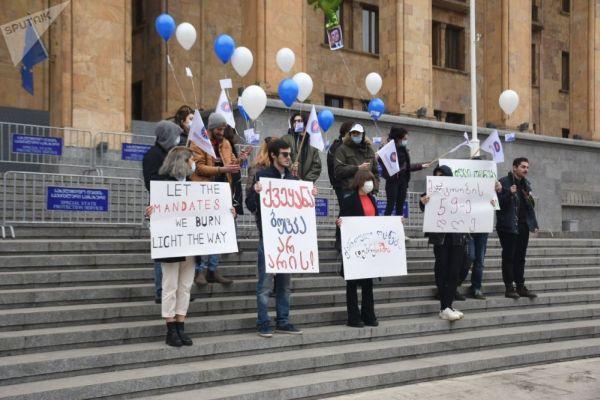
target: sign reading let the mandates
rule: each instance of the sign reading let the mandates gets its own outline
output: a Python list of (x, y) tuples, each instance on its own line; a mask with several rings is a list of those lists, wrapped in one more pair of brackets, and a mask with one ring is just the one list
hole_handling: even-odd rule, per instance
[(312, 193), (313, 183), (305, 181), (261, 178), (262, 190), (260, 194), (261, 219), (266, 269), (266, 273), (318, 273), (319, 269), (315, 207), (315, 199)]

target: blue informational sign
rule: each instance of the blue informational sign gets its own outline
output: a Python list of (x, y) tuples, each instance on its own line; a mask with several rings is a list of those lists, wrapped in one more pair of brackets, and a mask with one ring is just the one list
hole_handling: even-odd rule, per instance
[(328, 208), (329, 204), (328, 203), (328, 199), (324, 198), (315, 198), (315, 208), (316, 216), (321, 217), (329, 216), (328, 215)]
[[(378, 214), (380, 215), (384, 215), (387, 203), (387, 202), (388, 201), (384, 200), (377, 199), (377, 204)], [(405, 219), (409, 217), (409, 206), (408, 201), (405, 201), (403, 206), (402, 215)], [(397, 215), (397, 210), (393, 209), (392, 215)]]
[(143, 144), (138, 144), (122, 143), (122, 152), (121, 159), (129, 161), (142, 161), (144, 156), (148, 150), (153, 146), (149, 145)]
[(63, 139), (61, 138), (13, 134), (12, 139), (12, 153), (21, 153), (43, 155), (62, 156)]
[(70, 211), (93, 212), (108, 212), (108, 199), (109, 193), (107, 189), (72, 188), (48, 186), (47, 191), (47, 211)]

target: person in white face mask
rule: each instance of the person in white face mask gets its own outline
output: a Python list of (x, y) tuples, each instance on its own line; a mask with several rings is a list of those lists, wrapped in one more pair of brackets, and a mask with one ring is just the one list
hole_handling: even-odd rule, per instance
[(321, 173), (322, 167), (319, 151), (309, 144), (309, 138), (303, 139), (307, 130), (305, 118), (299, 113), (295, 113), (290, 117), (288, 132), (280, 138), (289, 145), (291, 149), (291, 155), (292, 159), (291, 172), (301, 180), (316, 182)]
[[(343, 199), (339, 217), (335, 224), (339, 227), (336, 229), (336, 246), (339, 242), (340, 232), (339, 228), (342, 225), (344, 217), (351, 217), (360, 216), (373, 217), (378, 215), (375, 197), (372, 194), (375, 184), (375, 177), (369, 170), (358, 170), (354, 176), (351, 185), (351, 193)], [(373, 295), (373, 279), (367, 278), (368, 279), (346, 280), (346, 291), (347, 313), (348, 316), (347, 325), (351, 327), (378, 326), (378, 322), (375, 313)], [(357, 287), (361, 285), (362, 293), (362, 302), (360, 310), (358, 304)]]

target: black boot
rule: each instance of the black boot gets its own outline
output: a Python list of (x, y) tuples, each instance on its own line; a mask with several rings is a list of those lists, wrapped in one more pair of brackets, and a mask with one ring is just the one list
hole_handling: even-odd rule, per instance
[(181, 347), (183, 344), (178, 334), (176, 327), (176, 322), (167, 322), (167, 333), (165, 343), (170, 346), (177, 347)]
[(191, 346), (193, 343), (192, 339), (184, 332), (184, 322), (175, 322), (176, 328), (176, 330), (182, 344), (186, 346)]

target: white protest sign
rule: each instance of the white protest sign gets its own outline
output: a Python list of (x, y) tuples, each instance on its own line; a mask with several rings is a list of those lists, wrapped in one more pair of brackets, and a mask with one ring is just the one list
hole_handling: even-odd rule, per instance
[(151, 181), (151, 195), (150, 204), (153, 208), (150, 227), (151, 235), (151, 259), (227, 253), (233, 253), (238, 251), (232, 207), (231, 192), (229, 184), (224, 182), (190, 182), (168, 181)]
[(492, 232), (493, 226), (494, 211), (491, 201), (494, 197), (494, 181), (488, 178), (464, 178), (441, 176), (427, 176), (427, 195), (431, 197), (425, 208), (423, 227), (423, 232), (435, 232), (439, 233), (446, 232)]
[(384, 216), (380, 217), (342, 217), (341, 232), (341, 252), (343, 259), (345, 280), (406, 275), (407, 271), (404, 230), (401, 217)]
[[(498, 180), (497, 175), (497, 164), (491, 160), (476, 160), (454, 159), (439, 159), (439, 165), (447, 165), (452, 171), (454, 177), (464, 177), (487, 178), (493, 179), (494, 183)], [(495, 210), (500, 210), (499, 201), (496, 192), (495, 194), (494, 192)]]
[(312, 193), (313, 183), (305, 181), (263, 178), (259, 178), (263, 189), (260, 193), (260, 199), (262, 230), (266, 269), (266, 273), (319, 273), (319, 267), (316, 224), (315, 199)]

